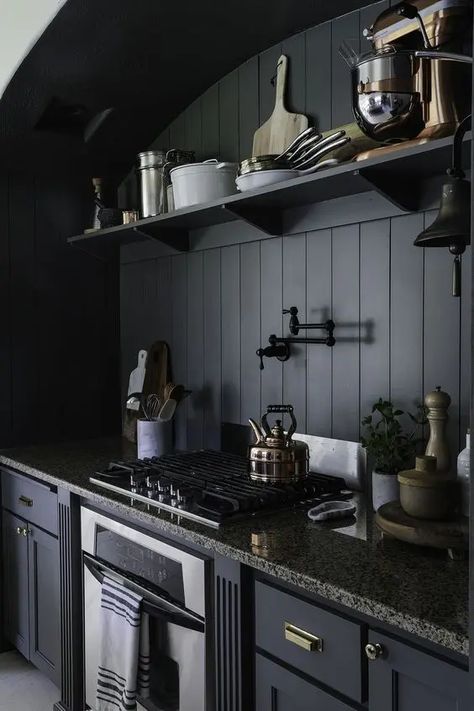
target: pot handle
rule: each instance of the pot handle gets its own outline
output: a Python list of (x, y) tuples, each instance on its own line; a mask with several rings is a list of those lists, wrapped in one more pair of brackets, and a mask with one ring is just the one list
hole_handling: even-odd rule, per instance
[(268, 405), (266, 413), (262, 417), (261, 421), (262, 427), (266, 434), (270, 434), (270, 428), (268, 424), (267, 419), (268, 414), (289, 414), (291, 419), (291, 424), (288, 430), (287, 435), (287, 443), (291, 440), (292, 436), (296, 430), (297, 423), (296, 419), (294, 415), (294, 409), (292, 405)]

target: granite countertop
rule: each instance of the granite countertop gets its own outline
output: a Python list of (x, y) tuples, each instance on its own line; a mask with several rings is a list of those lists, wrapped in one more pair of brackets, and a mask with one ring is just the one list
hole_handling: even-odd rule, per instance
[(100, 489), (89, 483), (89, 475), (105, 468), (111, 460), (135, 458), (136, 448), (118, 437), (80, 442), (4, 450), (0, 451), (0, 463), (58, 486), (62, 486), (92, 501), (112, 506), (117, 515), (125, 517), (132, 511), (135, 519), (151, 524), (163, 534), (169, 533), (231, 558), (335, 602), (464, 655), (469, 653), (468, 630), (468, 561), (451, 561), (445, 552), (428, 550), (386, 539), (382, 542), (371, 513), (359, 496), (357, 517), (345, 523), (319, 524), (310, 521), (303, 511), (291, 511), (234, 523), (216, 530), (138, 503), (132, 505), (129, 498)]

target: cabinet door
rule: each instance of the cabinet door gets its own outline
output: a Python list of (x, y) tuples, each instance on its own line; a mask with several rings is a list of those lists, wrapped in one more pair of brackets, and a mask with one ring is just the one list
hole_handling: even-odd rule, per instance
[(256, 699), (255, 708), (260, 711), (353, 711), (351, 707), (334, 698), (317, 687), (263, 656), (257, 653), (256, 658)]
[(60, 617), (59, 586), (59, 548), (58, 539), (42, 530), (30, 525), (30, 533), (28, 537), (29, 549), (29, 592), (30, 614), (30, 659), (33, 664), (47, 675), (58, 685), (60, 681)]
[(426, 709), (430, 711), (468, 711), (467, 693), (468, 689), (468, 672), (458, 667), (378, 633), (370, 632), (369, 643), (380, 646), (381, 657), (369, 662), (369, 711), (419, 711)]
[(24, 521), (4, 510), (2, 510), (3, 570), (3, 597), (4, 605), (3, 616), (5, 637), (29, 660), (29, 616), (28, 593), (28, 524)]

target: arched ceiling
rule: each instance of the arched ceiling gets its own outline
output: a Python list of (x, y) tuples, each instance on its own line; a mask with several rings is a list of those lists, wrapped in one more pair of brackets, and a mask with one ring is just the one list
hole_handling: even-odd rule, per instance
[(0, 164), (25, 168), (25, 163), (37, 172), (54, 171), (89, 172), (114, 167), (120, 172), (131, 164), (137, 152), (147, 146), (176, 115), (213, 83), (250, 57), (293, 33), (371, 3), (361, 0), (180, 0), (67, 0), (15, 73), (0, 101)]

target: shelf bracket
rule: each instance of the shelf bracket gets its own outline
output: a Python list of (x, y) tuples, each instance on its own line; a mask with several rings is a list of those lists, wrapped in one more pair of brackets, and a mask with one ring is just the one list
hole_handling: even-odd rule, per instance
[(407, 175), (405, 181), (398, 176), (390, 173), (391, 172), (376, 167), (363, 167), (353, 172), (370, 185), (372, 189), (400, 209), (411, 212), (416, 211), (420, 208), (420, 193), (419, 186), (413, 183)]
[(164, 244), (181, 252), (189, 251), (189, 235), (187, 231), (175, 229), (158, 230), (148, 230), (142, 227), (132, 227), (134, 232), (148, 239), (161, 242)]
[(235, 203), (223, 204), (223, 208), (248, 224), (272, 236), (278, 236), (282, 234), (283, 228), (281, 213), (278, 208), (266, 208), (242, 205)]

